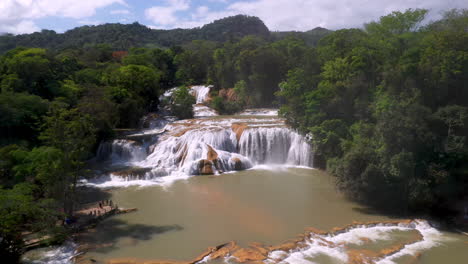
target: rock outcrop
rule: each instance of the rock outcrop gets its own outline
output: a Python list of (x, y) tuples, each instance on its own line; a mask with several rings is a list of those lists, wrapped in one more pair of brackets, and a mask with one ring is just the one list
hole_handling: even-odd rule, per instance
[(212, 161), (204, 159), (203, 159), (198, 162), (198, 170), (200, 175), (213, 175), (215, 170), (214, 171), (214, 166)]
[(246, 123), (233, 123), (231, 127), (231, 128), (236, 135), (237, 141), (239, 141), (244, 131), (248, 126)]
[(234, 170), (238, 171), (245, 170), (246, 168), (246, 167), (239, 158), (233, 158), (232, 161), (234, 164)]

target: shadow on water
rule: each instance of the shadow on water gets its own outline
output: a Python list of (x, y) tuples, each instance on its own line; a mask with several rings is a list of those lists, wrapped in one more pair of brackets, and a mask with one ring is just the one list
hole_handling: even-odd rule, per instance
[(105, 190), (97, 188), (89, 187), (85, 186), (82, 186), (78, 187), (77, 192), (78, 204), (83, 204), (96, 203), (101, 201), (110, 199), (111, 198), (111, 194), (110, 190)]
[(372, 215), (375, 216), (384, 215), (390, 218), (400, 219), (401, 218), (408, 218), (409, 216), (402, 213), (395, 210), (383, 209), (379, 209), (368, 206), (362, 206), (358, 207), (353, 207), (352, 210), (358, 212), (362, 214)]
[(375, 207), (363, 205), (359, 207), (353, 207), (352, 210), (356, 211), (363, 214), (372, 215), (384, 215), (387, 217), (394, 219), (423, 219), (428, 220), (430, 225), (436, 228), (441, 231), (458, 234), (468, 235), (468, 225), (464, 224), (460, 225), (460, 224), (455, 223), (453, 219), (455, 212), (446, 209), (443, 213), (438, 212), (438, 214), (419, 213), (415, 212), (411, 213), (411, 212), (406, 213), (401, 211), (402, 210), (387, 208), (377, 208)]
[(100, 235), (93, 234), (85, 235), (83, 238), (84, 242), (91, 244), (95, 252), (106, 253), (118, 249), (117, 243), (123, 241), (128, 246), (136, 245), (141, 241), (151, 240), (156, 236), (167, 232), (184, 230), (182, 226), (176, 225), (155, 226), (142, 224), (129, 224), (123, 220), (110, 218), (100, 223), (93, 231), (98, 233)]

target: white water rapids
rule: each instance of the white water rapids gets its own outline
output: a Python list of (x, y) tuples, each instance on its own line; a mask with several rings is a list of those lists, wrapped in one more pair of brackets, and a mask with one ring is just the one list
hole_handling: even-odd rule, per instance
[(280, 263), (288, 264), (303, 263), (315, 263), (314, 258), (321, 255), (329, 256), (334, 261), (331, 263), (356, 263), (351, 261), (348, 252), (350, 245), (358, 246), (364, 244), (368, 241), (376, 242), (389, 241), (398, 237), (397, 232), (407, 232), (416, 231), (420, 233), (423, 238), (419, 241), (408, 243), (400, 250), (393, 254), (370, 260), (364, 263), (387, 264), (396, 264), (395, 260), (403, 256), (416, 256), (425, 250), (435, 247), (446, 241), (450, 240), (424, 220), (415, 220), (408, 224), (401, 223), (399, 224), (378, 224), (374, 226), (368, 226), (364, 225), (349, 229), (344, 232), (334, 235), (320, 235), (314, 234), (306, 238), (305, 247), (294, 249), (288, 252), (284, 251), (274, 251), (269, 254), (266, 263)]

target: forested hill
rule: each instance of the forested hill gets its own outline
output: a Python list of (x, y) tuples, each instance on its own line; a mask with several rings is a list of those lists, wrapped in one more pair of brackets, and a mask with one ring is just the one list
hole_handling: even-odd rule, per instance
[(256, 17), (242, 15), (238, 15), (217, 20), (200, 28), (186, 29), (158, 30), (149, 28), (136, 22), (132, 24), (107, 24), (95, 26), (86, 26), (78, 27), (61, 34), (51, 30), (43, 30), (39, 32), (14, 36), (10, 34), (0, 36), (0, 54), (19, 46), (53, 49), (81, 48), (87, 45), (108, 44), (115, 50), (127, 50), (131, 47), (170, 47), (176, 45), (182, 45), (193, 40), (206, 40), (222, 42), (238, 40), (247, 35), (253, 35), (268, 39), (272, 38), (279, 39), (292, 35), (303, 39), (312, 45), (316, 44), (320, 38), (331, 31), (320, 28), (305, 32), (276, 32), (272, 34), (262, 21)]
[(306, 44), (312, 46), (316, 46), (318, 43), (320, 39), (332, 32), (332, 31), (321, 27), (317, 27), (313, 29), (308, 31), (303, 32), (299, 31), (281, 31), (271, 32), (271, 34), (272, 38), (278, 40), (290, 37), (298, 38), (303, 40)]

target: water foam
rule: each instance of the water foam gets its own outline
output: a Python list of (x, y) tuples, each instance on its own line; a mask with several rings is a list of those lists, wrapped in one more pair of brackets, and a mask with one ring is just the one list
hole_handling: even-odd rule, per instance
[(207, 106), (203, 105), (198, 105), (198, 104), (193, 106), (194, 116), (195, 117), (202, 117), (213, 116), (217, 116), (218, 114), (215, 110)]
[(442, 233), (436, 229), (431, 226), (427, 221), (415, 221), (414, 225), (414, 229), (419, 231), (424, 238), (420, 241), (412, 244), (406, 245), (403, 249), (396, 253), (392, 255), (388, 256), (381, 260), (375, 264), (397, 264), (393, 261), (403, 256), (408, 255), (414, 256), (422, 252), (431, 248), (439, 246), (443, 241), (447, 241), (448, 238), (444, 237)]
[[(40, 254), (39, 259), (31, 260), (27, 259), (23, 259), (23, 263), (30, 264), (74, 264), (73, 258), (76, 254), (76, 250), (77, 246), (74, 242), (68, 241), (61, 246), (56, 247), (52, 247), (48, 249)], [(42, 250), (44, 249), (39, 249)]]
[(276, 109), (270, 109), (264, 108), (266, 109), (247, 109), (238, 114), (240, 115), (244, 115), (261, 116), (278, 116), (278, 110)]
[(338, 234), (323, 235), (311, 234), (305, 241), (306, 247), (294, 249), (288, 252), (282, 251), (274, 251), (269, 253), (267, 263), (313, 263), (310, 259), (322, 254), (330, 257), (342, 263), (348, 263), (347, 249), (346, 244), (362, 245), (367, 240), (374, 241), (383, 241), (392, 239), (392, 232), (397, 231), (406, 231), (417, 230), (422, 236), (422, 240), (406, 245), (400, 250), (395, 253), (376, 261), (376, 264), (395, 264), (394, 260), (406, 255), (415, 255), (433, 247), (439, 246), (441, 242), (445, 240), (441, 232), (432, 227), (426, 220), (415, 220), (408, 224), (379, 224), (375, 226), (358, 226), (342, 232)]

